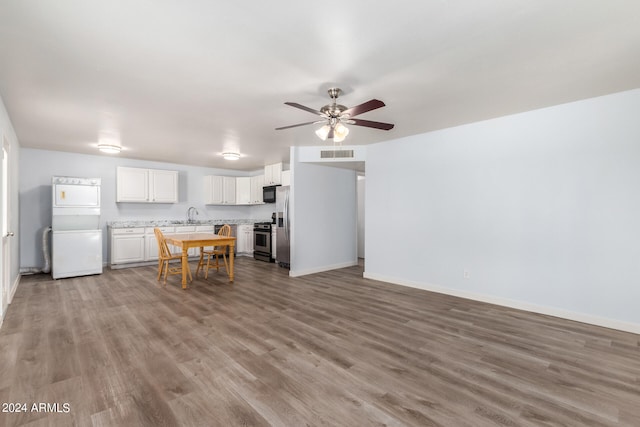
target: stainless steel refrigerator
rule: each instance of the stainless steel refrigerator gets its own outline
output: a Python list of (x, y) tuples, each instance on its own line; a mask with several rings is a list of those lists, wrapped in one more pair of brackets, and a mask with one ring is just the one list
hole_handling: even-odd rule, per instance
[(289, 204), (290, 186), (282, 186), (276, 188), (276, 242), (277, 246), (276, 251), (276, 261), (279, 266), (289, 268), (290, 266), (290, 227)]

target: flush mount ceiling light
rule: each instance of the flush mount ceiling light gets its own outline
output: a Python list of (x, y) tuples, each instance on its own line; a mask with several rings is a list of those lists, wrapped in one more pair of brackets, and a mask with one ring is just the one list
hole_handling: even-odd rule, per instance
[(120, 142), (120, 136), (118, 131), (113, 129), (104, 129), (99, 132), (97, 148), (102, 152), (110, 154), (118, 154), (122, 149)]
[(226, 152), (222, 154), (222, 155), (225, 160), (237, 160), (240, 158), (240, 154), (238, 153), (230, 152)]
[(98, 149), (103, 152), (105, 153), (112, 154), (117, 154), (121, 152), (122, 147), (111, 142), (102, 142), (102, 141), (98, 143)]

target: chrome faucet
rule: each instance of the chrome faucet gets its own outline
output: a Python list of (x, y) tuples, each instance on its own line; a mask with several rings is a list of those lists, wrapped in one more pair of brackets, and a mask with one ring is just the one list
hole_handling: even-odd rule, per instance
[(192, 206), (193, 207), (189, 207), (187, 212), (188, 222), (191, 223), (194, 221), (193, 214), (194, 211), (196, 216), (197, 215), (199, 214), (196, 208)]

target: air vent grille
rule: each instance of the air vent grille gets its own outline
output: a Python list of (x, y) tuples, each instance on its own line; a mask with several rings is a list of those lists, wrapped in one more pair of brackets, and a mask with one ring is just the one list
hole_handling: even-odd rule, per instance
[(354, 151), (352, 150), (323, 150), (320, 152), (322, 160), (323, 159), (342, 158), (353, 158), (354, 156)]

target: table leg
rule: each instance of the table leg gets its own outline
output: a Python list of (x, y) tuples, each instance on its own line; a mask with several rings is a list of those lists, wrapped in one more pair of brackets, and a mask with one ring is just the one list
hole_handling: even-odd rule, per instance
[(182, 249), (182, 287), (183, 289), (187, 289), (187, 281), (189, 265), (188, 264), (188, 250), (189, 248), (185, 245)]
[(229, 254), (229, 276), (230, 282), (234, 282), (234, 252), (235, 242), (232, 241), (229, 246), (230, 249)]

